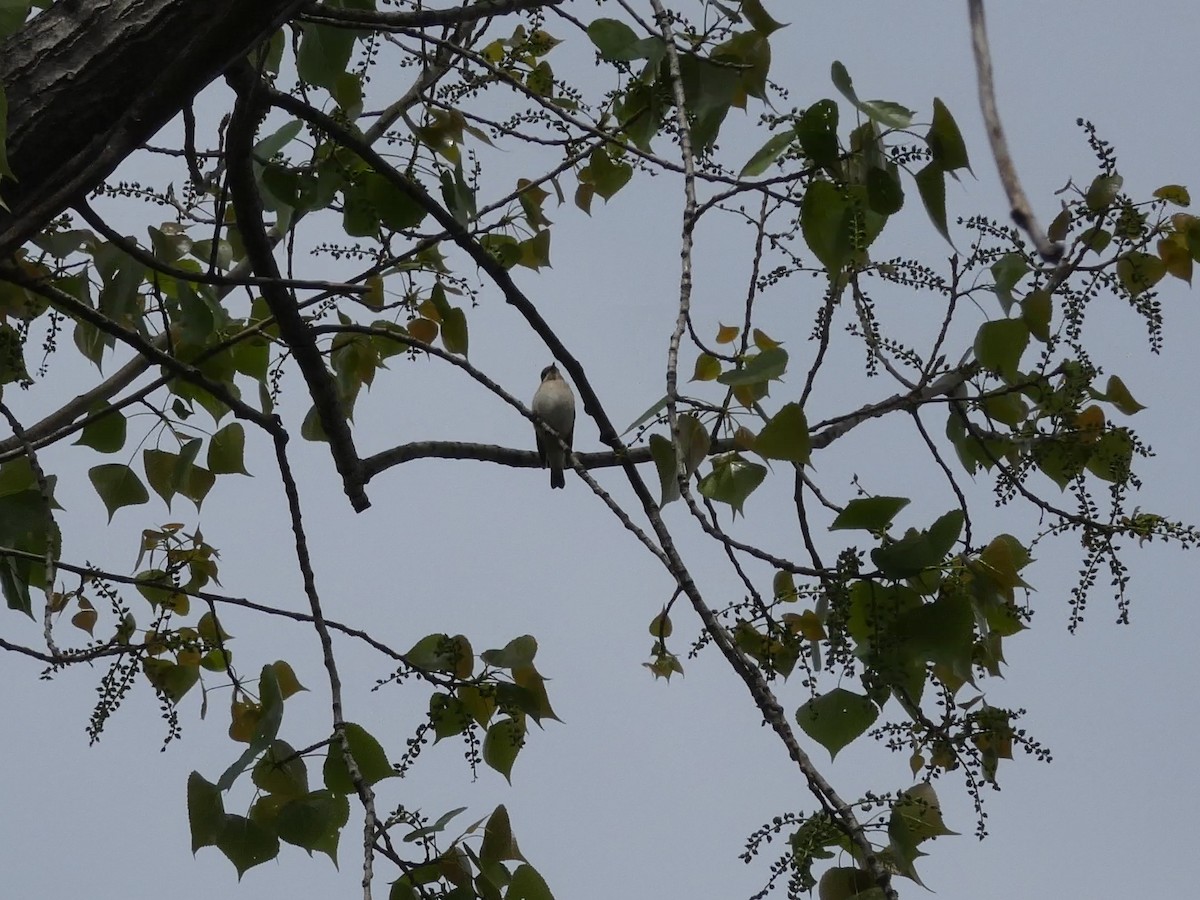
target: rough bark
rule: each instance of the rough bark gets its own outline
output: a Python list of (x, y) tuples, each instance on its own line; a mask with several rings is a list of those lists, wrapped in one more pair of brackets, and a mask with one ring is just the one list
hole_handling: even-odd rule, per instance
[(105, 2), (61, 0), (0, 44), (0, 80), (8, 97), (8, 157), (17, 181), (0, 182), (0, 195), (9, 210), (0, 209), (0, 259), (9, 254), (80, 195), (96, 187), (138, 146), (146, 141), (216, 77), (311, 1), (307, 0), (114, 0)]

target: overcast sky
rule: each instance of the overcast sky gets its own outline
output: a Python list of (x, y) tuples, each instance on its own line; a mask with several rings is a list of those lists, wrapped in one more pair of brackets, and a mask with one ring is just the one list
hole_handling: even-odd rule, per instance
[[(293, 443), (325, 612), (405, 649), (427, 632), (466, 632), (478, 651), (532, 632), (560, 723), (532, 733), (509, 785), (489, 769), (473, 782), (455, 740), (427, 749), (411, 777), (379, 786), (383, 811), (400, 802), (433, 815), (464, 805), (463, 825), (506, 802), (520, 846), (561, 900), (656, 897), (737, 900), (755, 892), (768, 875), (765, 858), (748, 867), (737, 860), (746, 835), (776, 814), (814, 808), (802, 780), (726, 665), (713, 651), (685, 663), (687, 677), (655, 683), (641, 667), (651, 643), (646, 625), (672, 592), (667, 575), (575, 478), (551, 494), (544, 471), (426, 460), (390, 470), (369, 485), (373, 508), (358, 517), (348, 507), (324, 446)], [(1065, 631), (1080, 548), (1066, 540), (1041, 550), (1032, 569), (1034, 628), (1008, 641), (1006, 680), (987, 685), (990, 702), (1026, 708), (1025, 726), (1054, 752), (1050, 766), (1020, 756), (1000, 769), (1002, 792), (985, 791), (990, 838), (976, 841), (972, 808), (955, 774), (937, 783), (949, 826), (962, 835), (938, 841), (917, 865), (926, 885), (943, 897), (1082, 896), (1101, 898), (1186, 895), (1194, 889), (1190, 866), (1198, 792), (1191, 756), (1197, 735), (1194, 636), (1200, 625), (1194, 556), (1153, 546), (1132, 553), (1132, 626), (1117, 627), (1115, 604), (1098, 588), (1079, 634)], [(242, 879), (213, 847), (191, 857), (183, 789), (191, 769), (214, 780), (240, 750), (226, 738), (225, 694), (214, 695), (209, 721), (200, 723), (195, 693), (181, 707), (184, 738), (159, 751), (165, 732), (153, 695), (136, 690), (93, 748), (84, 734), (101, 668), (69, 670), (44, 683), (34, 662), (0, 655), (7, 777), (0, 778), (0, 869), (6, 897), (277, 898), (355, 896), (360, 875), (355, 812), (342, 838), (341, 871), (290, 846)], [(1044, 222), (1053, 217), (1066, 180), (1089, 181), (1096, 169), (1075, 118), (1089, 118), (1115, 147), (1128, 192), (1142, 198), (1164, 182), (1200, 187), (1200, 127), (1193, 98), (1200, 13), (1184, 0), (1145, 4), (1011, 0), (988, 7), (1001, 114), (1028, 194)], [(662, 178), (619, 195), (590, 219), (568, 206), (554, 210), (553, 269), (517, 278), (585, 367), (620, 427), (658, 399), (678, 290), (679, 183)], [(827, 74), (834, 58), (845, 63), (861, 96), (898, 100), (927, 122), (934, 96), (944, 99), (965, 133), (976, 177), (949, 188), (950, 215), (1007, 216), (978, 114), (964, 3), (767, 3), (770, 13), (791, 25), (773, 36), (773, 75), (799, 107), (836, 94)], [(171, 520), (197, 524), (220, 550), (224, 591), (296, 609), (303, 606), (277, 477), (260, 441), (247, 459), (255, 478), (219, 483), (198, 517), (183, 500), (169, 513), (156, 502), (118, 513), (110, 529), (84, 472), (101, 459), (86, 450), (46, 454), (57, 473), (67, 558), (129, 572), (139, 529)], [(1158, 454), (1142, 466), (1145, 488), (1134, 504), (1169, 516), (1197, 519), (1196, 294), (1171, 279), (1162, 284), (1167, 340), (1161, 357), (1149, 356), (1143, 322), (1115, 297), (1097, 301), (1088, 330), (1097, 360), (1148, 406), (1133, 423)], [(532, 447), (529, 424), (445, 365), (396, 360), (356, 410), (356, 439), (363, 454), (411, 440), (445, 438)], [(329, 716), (316, 637), (305, 627), (226, 614), (241, 663), (287, 657), (311, 692), (288, 701), (281, 736), (324, 734)], [(338, 643), (351, 720), (363, 722), (397, 757), (423, 714), (425, 695), (413, 684), (366, 693), (388, 668), (345, 641)], [(471, 362), (526, 397), (550, 356), (488, 287), (471, 315)], [(870, 426), (836, 453), (813, 457), (819, 477), (846, 500), (856, 472), (878, 493), (904, 493), (908, 461), (888, 426)], [(700, 230), (696, 319), (711, 334), (745, 294), (745, 233)], [(844, 797), (911, 784), (906, 758), (864, 738), (831, 763), (819, 746), (812, 755)], [(723, 558), (674, 505), (666, 514), (714, 607), (741, 597)], [(804, 361), (817, 288), (798, 282), (763, 299), (763, 321)], [(950, 250), (911, 199), (880, 251), (942, 261)], [(817, 389), (829, 407), (894, 387), (863, 381), (860, 350), (844, 339), (845, 357)], [(800, 557), (785, 503), (754, 495), (746, 534)], [(13, 402), (27, 422), (89, 378), (62, 352), (45, 384)], [(1029, 534), (1034, 518), (991, 509), (982, 480), (977, 529)], [(943, 484), (926, 477), (910, 525), (949, 509)], [(897, 297), (879, 307), (883, 321), (900, 329), (931, 297)], [(9, 613), (0, 634), (34, 644), (40, 629)], [(757, 116), (732, 112), (721, 143), (737, 159), (736, 129)], [(297, 426), (305, 410), (293, 383), (282, 410)], [(778, 688), (789, 715), (806, 697), (795, 683)], [(593, 425), (579, 422), (576, 449), (599, 449)], [(567, 66), (568, 44), (551, 61), (586, 77), (591, 64)], [(250, 795), (240, 783), (226, 808), (243, 812)], [(599, 14), (596, 4), (575, 2), (569, 8), (584, 20)], [(627, 500), (616, 470), (597, 478)], [(696, 624), (677, 615), (681, 650)], [(798, 365), (776, 398), (801, 386)], [(547, 30), (564, 37), (569, 27), (549, 16)], [(378, 894), (393, 875), (380, 865)], [(899, 879), (902, 897), (922, 889)]]

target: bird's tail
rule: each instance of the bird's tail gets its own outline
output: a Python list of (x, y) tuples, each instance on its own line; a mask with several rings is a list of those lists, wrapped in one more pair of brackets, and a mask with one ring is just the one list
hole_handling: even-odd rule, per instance
[(552, 489), (560, 489), (565, 487), (565, 478), (563, 470), (560, 468), (553, 468), (551, 471), (551, 485)]

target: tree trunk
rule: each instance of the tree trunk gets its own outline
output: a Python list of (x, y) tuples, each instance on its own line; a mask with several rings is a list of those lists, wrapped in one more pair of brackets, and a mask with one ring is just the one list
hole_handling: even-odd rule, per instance
[(81, 195), (96, 187), (135, 149), (150, 138), (211, 81), (308, 4), (311, 0), (111, 0), (107, 2), (60, 0), (0, 44), (0, 79), (9, 100), (7, 155), (17, 181), (0, 181), (0, 196), (9, 210), (0, 209), (0, 258), (4, 258)]

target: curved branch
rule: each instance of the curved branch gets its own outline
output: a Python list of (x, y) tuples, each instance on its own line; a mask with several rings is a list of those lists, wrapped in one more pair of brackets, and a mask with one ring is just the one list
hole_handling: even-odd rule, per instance
[(1063, 257), (1063, 245), (1051, 241), (1038, 223), (1022, 187), (1009, 151), (996, 104), (994, 82), (982, 0), (968, 0), (973, 50), (976, 64), (980, 104), (1000, 179), (1008, 197), (1014, 222), (1029, 235), (1043, 259), (1053, 264)]
[(262, 216), (263, 210), (254, 176), (252, 158), (254, 135), (268, 108), (263, 86), (254, 72), (245, 64), (229, 72), (229, 79), (238, 94), (228, 131), (229, 184), (246, 253), (255, 270), (264, 280), (261, 286), (263, 297), (278, 325), (281, 337), (290, 349), (305, 380), (346, 494), (357, 513), (371, 506), (363, 486), (361, 467), (345, 410), (336, 385), (293, 298), (279, 281), (280, 273)]

